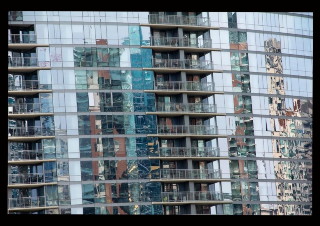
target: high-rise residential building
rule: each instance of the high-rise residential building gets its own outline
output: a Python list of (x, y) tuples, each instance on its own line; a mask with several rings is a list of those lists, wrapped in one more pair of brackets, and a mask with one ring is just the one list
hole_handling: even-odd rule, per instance
[(312, 108), (313, 12), (175, 12), (34, 11), (9, 11), (8, 18), (8, 214), (119, 214), (136, 215), (308, 215), (312, 214)]

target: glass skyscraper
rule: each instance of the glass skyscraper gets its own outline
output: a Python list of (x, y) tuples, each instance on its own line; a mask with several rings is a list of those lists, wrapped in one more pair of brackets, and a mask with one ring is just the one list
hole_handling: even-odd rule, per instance
[(313, 13), (303, 12), (146, 12), (64, 11), (8, 11), (8, 214), (74, 214), (175, 215), (312, 215), (312, 139)]

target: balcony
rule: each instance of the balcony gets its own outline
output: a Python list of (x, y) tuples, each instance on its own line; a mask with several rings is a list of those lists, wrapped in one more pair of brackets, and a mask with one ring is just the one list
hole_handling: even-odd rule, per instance
[(180, 71), (185, 71), (183, 72), (194, 74), (194, 73), (201, 74), (209, 74), (215, 72), (223, 72), (220, 70), (214, 70), (213, 63), (212, 61), (204, 60), (196, 60), (186, 59), (182, 60), (178, 59), (160, 59), (152, 58), (152, 62), (153, 68), (142, 68), (145, 70), (152, 70), (157, 72), (166, 73), (172, 73)]
[(146, 136), (159, 137), (172, 139), (174, 138), (189, 137), (205, 139), (208, 138), (226, 137), (226, 135), (219, 135), (218, 132), (218, 128), (214, 126), (204, 125), (192, 125), (188, 126), (180, 125), (159, 125), (161, 126), (157, 126), (157, 134), (149, 134)]
[(205, 160), (209, 160), (211, 161), (217, 159), (227, 159), (229, 158), (226, 152), (226, 156), (220, 156), (220, 149), (217, 147), (201, 147), (203, 148), (195, 147), (188, 148), (184, 147), (159, 147), (158, 149), (157, 156), (149, 156), (150, 159), (156, 159), (177, 160), (182, 159)]
[(36, 35), (34, 34), (11, 34), (10, 36), (9, 34), (8, 44), (20, 44), (22, 43), (27, 44), (36, 43)]
[(47, 106), (43, 104), (39, 103), (25, 103), (21, 104), (18, 104), (8, 105), (8, 117), (13, 118), (31, 118), (41, 116), (48, 116), (53, 115), (53, 107), (51, 106)]
[(13, 198), (9, 198), (9, 211), (35, 211), (50, 208), (58, 208), (57, 204), (57, 200), (46, 200), (46, 197), (44, 196), (38, 196), (36, 197), (25, 197)]
[(163, 182), (174, 183), (191, 181), (196, 182), (211, 182), (213, 183), (219, 181), (230, 181), (230, 179), (228, 178), (222, 178), (222, 174), (220, 170), (214, 170), (202, 169), (204, 170), (196, 169), (161, 169), (160, 171), (159, 178), (155, 179), (151, 179), (151, 181), (159, 182)]
[(55, 133), (54, 130), (55, 129), (44, 128), (40, 127), (42, 126), (30, 126), (26, 127), (9, 127), (8, 130), (8, 140), (11, 141), (33, 141), (41, 139), (47, 139), (54, 138)]
[(21, 164), (34, 164), (44, 162), (52, 161), (56, 161), (56, 159), (44, 159), (43, 152), (43, 150), (41, 149), (39, 150), (16, 150), (12, 151), (11, 149), (9, 156), (8, 157), (8, 164), (16, 164), (14, 165)]
[(170, 94), (177, 94), (186, 93), (190, 95), (206, 95), (204, 96), (215, 94), (223, 94), (223, 92), (219, 91), (215, 91), (215, 84), (212, 82), (196, 82), (188, 81), (184, 82), (180, 81), (165, 81), (161, 82), (156, 82), (154, 85), (154, 90), (145, 90), (145, 92), (167, 95)]
[(8, 71), (13, 72), (31, 72), (37, 70), (46, 70), (50, 69), (50, 61), (38, 61), (38, 58), (36, 57), (9, 57), (8, 60)]
[(148, 26), (160, 29), (165, 29), (179, 27), (184, 28), (184, 30), (200, 30), (215, 29), (212, 27), (210, 27), (210, 21), (208, 17), (193, 16), (173, 15), (167, 15), (149, 14), (148, 16), (148, 20), (149, 24), (140, 24), (143, 26)]
[(183, 37), (185, 38), (173, 37), (150, 37), (150, 45), (146, 46), (140, 46), (143, 48), (152, 48), (153, 50), (160, 51), (173, 51), (178, 49), (182, 49), (186, 52), (202, 52), (217, 51), (221, 49), (218, 49), (212, 48), (212, 41), (211, 39), (191, 38)]
[(162, 192), (161, 195), (161, 202), (152, 202), (152, 204), (173, 205), (177, 205), (196, 204), (223, 204), (232, 203), (231, 199), (229, 199), (230, 195), (226, 195), (218, 192), (205, 191), (207, 192), (194, 191), (196, 192)]
[(51, 84), (39, 84), (40, 81), (38, 80), (22, 80), (21, 82), (17, 83), (14, 82), (13, 79), (8, 81), (8, 94), (11, 95), (32, 95), (38, 93), (43, 93), (52, 92), (52, 88)]
[(48, 44), (37, 44), (36, 41), (36, 35), (34, 34), (10, 34), (8, 38), (8, 48), (11, 49), (22, 49), (29, 50), (33, 48), (40, 47), (47, 47), (50, 45)]
[(215, 104), (195, 103), (190, 103), (186, 104), (180, 103), (170, 103), (158, 102), (156, 105), (156, 111), (154, 112), (146, 112), (147, 115), (171, 116), (177, 116), (188, 115), (194, 117), (202, 117), (209, 118), (214, 116), (225, 115), (225, 113), (217, 113), (217, 108)]
[(8, 187), (36, 187), (46, 185), (56, 184), (54, 175), (49, 176), (42, 173), (23, 173), (25, 174), (19, 173), (21, 174), (8, 174)]
[(158, 102), (156, 105), (156, 110), (160, 112), (175, 112), (180, 111), (197, 113), (202, 112), (211, 113), (215, 113), (217, 108), (218, 107), (214, 104), (194, 103), (182, 104), (184, 103), (170, 103)]

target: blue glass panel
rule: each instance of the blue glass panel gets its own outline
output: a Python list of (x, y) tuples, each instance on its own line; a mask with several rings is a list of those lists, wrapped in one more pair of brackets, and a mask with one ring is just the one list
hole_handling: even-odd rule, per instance
[(48, 93), (41, 93), (39, 94), (41, 107), (41, 112), (45, 113), (49, 112), (53, 112), (52, 101), (52, 94)]
[(84, 157), (90, 158), (91, 156), (91, 139), (89, 138), (80, 138), (79, 141), (80, 152), (80, 156), (81, 158)]
[(128, 179), (138, 179), (138, 171), (137, 160), (128, 160), (127, 163), (127, 169), (128, 175)]
[(144, 76), (144, 89), (148, 89), (146, 90), (150, 89), (148, 90), (154, 89), (154, 75), (153, 71), (145, 71), (143, 72)]
[(57, 173), (56, 162), (44, 162), (44, 170), (45, 178), (45, 182), (53, 182), (57, 181)]
[(135, 116), (136, 128), (136, 133), (140, 134), (145, 133), (156, 133), (156, 119), (155, 115), (137, 115)]
[(155, 215), (162, 215), (163, 213), (162, 205), (152, 205), (153, 210), (152, 214)]
[(147, 137), (148, 151), (148, 156), (158, 156), (158, 138), (156, 137)]
[(86, 71), (84, 70), (75, 70), (75, 77), (76, 89), (87, 89), (87, 80)]
[(150, 177), (150, 160), (138, 160), (138, 168), (139, 178), (142, 179), (149, 179)]
[(143, 90), (144, 88), (144, 79), (142, 73), (144, 72), (140, 71), (134, 70), (130, 73), (132, 73), (132, 89), (137, 90)]
[[(82, 194), (83, 204), (89, 204), (94, 203), (94, 188), (93, 184), (82, 184)], [(85, 213), (88, 214), (94, 214), (94, 212), (93, 213)], [(93, 207), (93, 212), (94, 210), (94, 209)]]
[(141, 49), (142, 63), (142, 67), (147, 68), (153, 67), (152, 66), (152, 61), (151, 63), (152, 55), (152, 50), (150, 49)]
[(56, 154), (55, 141), (54, 139), (43, 139), (42, 142), (43, 149), (44, 155), (44, 159), (52, 159), (56, 158)]
[(126, 138), (126, 152), (128, 157), (135, 157), (137, 156), (136, 149), (136, 138), (132, 137), (128, 138)]
[(92, 163), (92, 161), (81, 161), (81, 179), (82, 181), (93, 180)]
[(133, 93), (133, 99), (134, 111), (137, 112), (145, 112), (144, 98), (144, 94), (142, 93)]
[(150, 164), (152, 169), (151, 172), (151, 178), (154, 179), (158, 179), (160, 175), (160, 161), (158, 160), (150, 160)]
[(149, 94), (143, 94), (145, 95), (144, 102), (145, 106), (147, 107), (147, 111), (154, 112), (155, 110), (155, 94), (151, 93)]
[(54, 135), (54, 120), (53, 116), (41, 116), (42, 129), (42, 133), (48, 136), (50, 136)]
[(143, 215), (152, 215), (153, 210), (152, 205), (141, 205), (140, 208), (140, 214)]
[(87, 115), (80, 115), (82, 116), (78, 116), (78, 121), (79, 135), (90, 135), (91, 131), (90, 122), (89, 116)]
[(140, 36), (141, 31), (139, 26), (129, 26), (129, 33), (130, 45), (140, 45), (140, 44), (141, 34)]
[(141, 54), (142, 48), (141, 50), (137, 48), (130, 48), (130, 52), (131, 66), (133, 67), (140, 68), (142, 67), (142, 63)]
[(160, 193), (161, 195), (161, 183), (159, 182), (149, 182), (144, 184), (146, 198), (148, 199), (145, 201), (151, 201), (156, 202), (161, 200)]
[(77, 105), (77, 112), (88, 112), (89, 110), (89, 104), (88, 93), (76, 93)]
[(148, 148), (147, 143), (147, 138), (145, 137), (138, 137), (140, 138), (136, 138), (136, 148), (137, 156), (141, 157), (143, 156), (147, 156), (148, 152), (147, 154), (148, 149), (146, 148)]

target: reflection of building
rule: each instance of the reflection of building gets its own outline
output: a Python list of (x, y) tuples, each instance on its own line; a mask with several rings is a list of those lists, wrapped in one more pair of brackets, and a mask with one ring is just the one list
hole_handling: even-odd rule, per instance
[(312, 87), (312, 13), (197, 12), (53, 11), (10, 11), (8, 35), (8, 164), (9, 175), (8, 192), (8, 213), (57, 214), (185, 215), (309, 215), (312, 211), (312, 118), (313, 114)]

